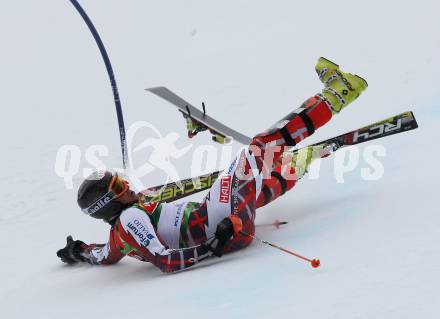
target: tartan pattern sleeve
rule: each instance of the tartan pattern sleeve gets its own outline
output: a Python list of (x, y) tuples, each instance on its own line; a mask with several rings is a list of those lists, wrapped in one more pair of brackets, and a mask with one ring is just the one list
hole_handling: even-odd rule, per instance
[(143, 261), (147, 261), (152, 263), (162, 271), (168, 273), (179, 271), (188, 268), (211, 256), (209, 249), (203, 245), (180, 249), (168, 249), (162, 242), (155, 230), (148, 216), (140, 209), (134, 207), (126, 210), (115, 225), (113, 232), (115, 233), (114, 237), (117, 248), (121, 254), (127, 254)]

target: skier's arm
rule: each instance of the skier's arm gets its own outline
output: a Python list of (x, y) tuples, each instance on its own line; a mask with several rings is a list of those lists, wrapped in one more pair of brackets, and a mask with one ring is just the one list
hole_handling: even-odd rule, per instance
[(179, 271), (190, 267), (196, 264), (212, 255), (211, 251), (204, 245), (200, 245), (188, 248), (180, 249), (168, 249), (161, 241), (155, 231), (147, 215), (141, 210), (134, 208), (130, 208), (123, 213), (115, 226), (115, 231), (118, 233), (117, 244), (125, 246), (127, 251), (141, 257), (146, 261), (150, 262), (160, 269), (161, 271), (169, 273)]
[(110, 239), (108, 243), (104, 245), (92, 244), (88, 245), (78, 240), (74, 241), (71, 236), (68, 237), (66, 247), (58, 251), (57, 254), (65, 263), (72, 264), (79, 262), (86, 262), (96, 265), (103, 265), (114, 264), (123, 258), (126, 254), (134, 255), (152, 263), (162, 271), (168, 273), (179, 271), (186, 269), (213, 255), (221, 257), (225, 246), (234, 233), (237, 228), (234, 220), (226, 218), (218, 225), (215, 237), (204, 244), (188, 248), (180, 249), (167, 249), (159, 239), (147, 217), (139, 210), (135, 209), (121, 218), (112, 229)]
[(183, 270), (188, 268), (204, 260), (212, 255), (211, 251), (207, 247), (203, 245), (199, 245), (193, 247), (181, 249), (172, 250), (168, 249), (163, 250), (161, 253), (156, 253), (151, 261), (151, 262), (163, 272), (170, 273)]

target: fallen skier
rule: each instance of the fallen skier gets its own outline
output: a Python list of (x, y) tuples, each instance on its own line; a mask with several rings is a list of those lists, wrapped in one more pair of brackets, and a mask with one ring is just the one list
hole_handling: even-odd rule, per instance
[(128, 182), (119, 176), (110, 172), (96, 172), (82, 183), (78, 192), (78, 203), (83, 212), (92, 217), (103, 220), (111, 225), (110, 236), (107, 244), (86, 244), (69, 236), (66, 247), (56, 252), (62, 261), (69, 264), (80, 262), (87, 262), (91, 264), (114, 264), (127, 255), (141, 260), (150, 262), (165, 272), (174, 272), (188, 268), (213, 255), (220, 257), (224, 254), (247, 247), (252, 242), (255, 228), (256, 209), (273, 201), (295, 186), (296, 182), (306, 173), (313, 159), (328, 156), (334, 147), (330, 145), (306, 148), (292, 158), (283, 156), (285, 149), (293, 146), (312, 134), (353, 101), (367, 88), (367, 82), (359, 76), (342, 72), (337, 65), (321, 57), (316, 66), (316, 70), (324, 86), (322, 92), (308, 99), (301, 107), (294, 111), (267, 131), (254, 137), (250, 145), (239, 153), (228, 169), (221, 174), (202, 202), (161, 203), (157, 202), (143, 203), (134, 191), (130, 190)]

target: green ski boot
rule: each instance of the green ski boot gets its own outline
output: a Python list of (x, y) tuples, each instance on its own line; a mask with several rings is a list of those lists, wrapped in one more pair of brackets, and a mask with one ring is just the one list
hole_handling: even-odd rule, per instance
[(338, 65), (322, 57), (318, 61), (315, 68), (321, 81), (325, 87), (322, 92), (322, 94), (330, 104), (333, 110), (333, 114), (338, 113), (344, 108), (352, 102), (368, 87), (368, 83), (362, 78), (357, 75), (343, 72), (340, 70)]
[(183, 114), (183, 115), (186, 120), (188, 135), (189, 138), (193, 138), (195, 136), (200, 132), (208, 130), (208, 128), (206, 126), (199, 122), (193, 119), (189, 116), (185, 114)]
[(285, 152), (282, 156), (290, 160), (289, 166), (295, 168), (295, 171), (297, 180), (301, 179), (304, 175), (308, 172), (311, 165), (316, 159), (328, 157), (339, 148), (334, 142), (329, 144), (323, 144), (311, 145), (307, 147), (302, 148), (292, 152)]

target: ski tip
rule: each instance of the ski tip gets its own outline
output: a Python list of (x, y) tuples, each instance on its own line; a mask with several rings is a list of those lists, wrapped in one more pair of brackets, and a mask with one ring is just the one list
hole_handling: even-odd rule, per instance
[(146, 91), (153, 92), (153, 93), (158, 90), (166, 89), (167, 88), (163, 86), (159, 86), (157, 87), (145, 88), (144, 90)]

